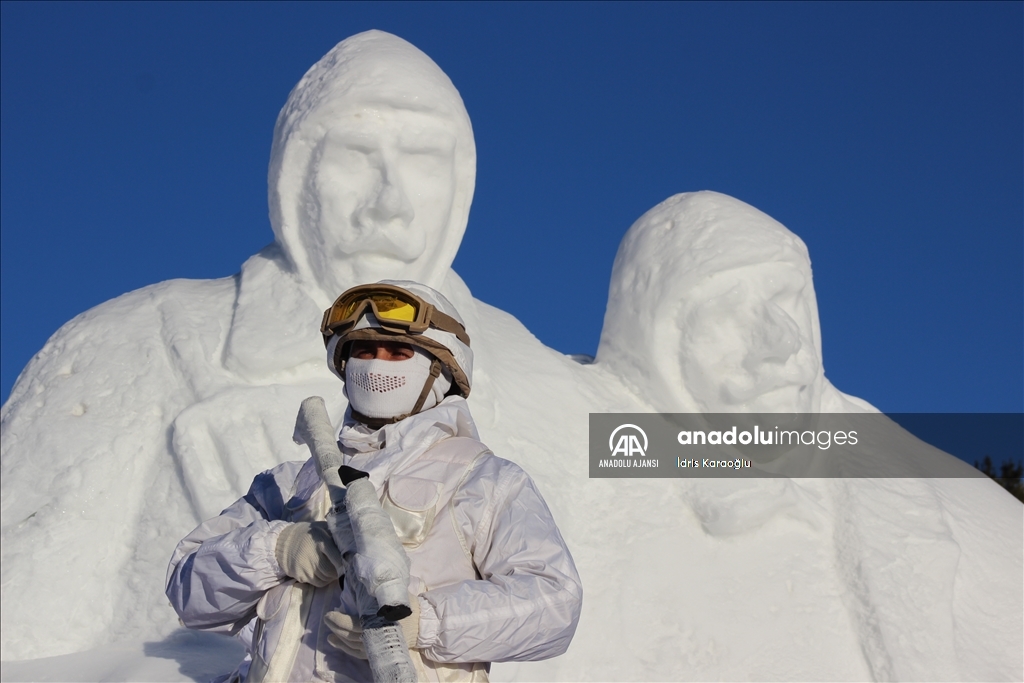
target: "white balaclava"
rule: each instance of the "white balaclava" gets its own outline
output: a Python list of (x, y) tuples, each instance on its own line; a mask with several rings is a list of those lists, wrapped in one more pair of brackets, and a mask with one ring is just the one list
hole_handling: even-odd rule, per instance
[[(345, 367), (345, 392), (354, 410), (369, 418), (387, 419), (411, 413), (426, 383), (430, 378), (430, 370), (434, 356), (414, 346), (414, 356), (406, 360), (396, 361), (376, 359), (364, 360), (352, 357), (347, 360)], [(451, 386), (451, 373), (446, 369), (442, 369), (441, 375), (433, 380), (433, 384), (420, 411), (434, 407), (443, 399)]]

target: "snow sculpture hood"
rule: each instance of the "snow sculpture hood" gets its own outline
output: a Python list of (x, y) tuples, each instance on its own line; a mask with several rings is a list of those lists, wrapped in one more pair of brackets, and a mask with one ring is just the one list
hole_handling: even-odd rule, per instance
[(460, 96), (450, 80), (428, 56), (401, 38), (379, 31), (367, 31), (342, 41), (310, 68), (291, 93), (276, 122), (268, 178), (270, 216), (276, 240), (300, 280), (323, 305), (352, 284), (399, 276), (439, 287), (453, 260), (466, 226), (475, 183), (475, 144), (469, 118)]
[(608, 304), (597, 357), (645, 393), (657, 409), (666, 411), (735, 412), (817, 412), (825, 380), (821, 365), (820, 327), (808, 253), (804, 242), (778, 222), (739, 200), (713, 192), (677, 194), (650, 210), (631, 227), (620, 246), (613, 267)]

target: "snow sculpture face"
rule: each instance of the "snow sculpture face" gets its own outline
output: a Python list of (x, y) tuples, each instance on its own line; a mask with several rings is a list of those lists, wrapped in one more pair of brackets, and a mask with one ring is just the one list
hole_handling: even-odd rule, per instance
[(763, 264), (717, 274), (691, 292), (679, 318), (681, 372), (684, 385), (705, 412), (811, 412), (817, 408), (814, 384), (820, 363), (812, 341), (802, 330), (810, 330), (814, 326), (802, 296), (809, 283), (799, 270), (788, 264)]
[(736, 412), (818, 412), (824, 379), (821, 364), (819, 327), (808, 254), (801, 240), (771, 218), (736, 199), (709, 191), (673, 196), (644, 215), (626, 234), (616, 259), (598, 360), (609, 364), (646, 393), (656, 408), (667, 411)]
[(454, 194), (453, 154), (457, 138), (444, 121), (428, 114), (397, 109), (382, 111), (358, 107), (340, 117), (339, 124), (330, 129), (313, 156), (302, 195), (309, 229), (299, 233), (317, 281), (331, 283), (336, 263), (346, 263), (356, 281), (373, 281), (392, 275), (397, 264), (414, 264), (426, 254), (429, 246), (438, 245), (449, 222)]
[(391, 278), (413, 279), (437, 287), (452, 263), (466, 226), (475, 180), (475, 145), (469, 119), (457, 90), (432, 60), (406, 41), (381, 31), (371, 31), (345, 39), (309, 70), (291, 94), (276, 124), (269, 176), (271, 216), (276, 238), (302, 280), (327, 303), (351, 285)]

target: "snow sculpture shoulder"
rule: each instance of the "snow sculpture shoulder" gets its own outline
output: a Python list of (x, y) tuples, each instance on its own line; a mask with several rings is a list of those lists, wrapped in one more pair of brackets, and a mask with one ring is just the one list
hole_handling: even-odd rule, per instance
[(614, 263), (608, 303), (597, 358), (647, 395), (657, 410), (687, 412), (779, 412), (860, 411), (869, 408), (866, 403), (840, 395), (824, 378), (819, 320), (808, 252), (801, 239), (769, 216), (732, 197), (707, 191), (675, 195), (656, 206), (634, 223), (621, 244)]

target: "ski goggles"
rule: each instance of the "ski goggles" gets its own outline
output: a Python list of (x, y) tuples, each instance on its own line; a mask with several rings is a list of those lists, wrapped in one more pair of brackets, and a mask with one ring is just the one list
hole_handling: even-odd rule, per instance
[(470, 342), (469, 337), (461, 323), (414, 294), (400, 287), (383, 284), (357, 286), (344, 292), (324, 314), (320, 328), (326, 343), (332, 335), (340, 335), (352, 330), (360, 319), (370, 310), (382, 329), (399, 333), (423, 334), (430, 326), (451, 333), (468, 346)]

